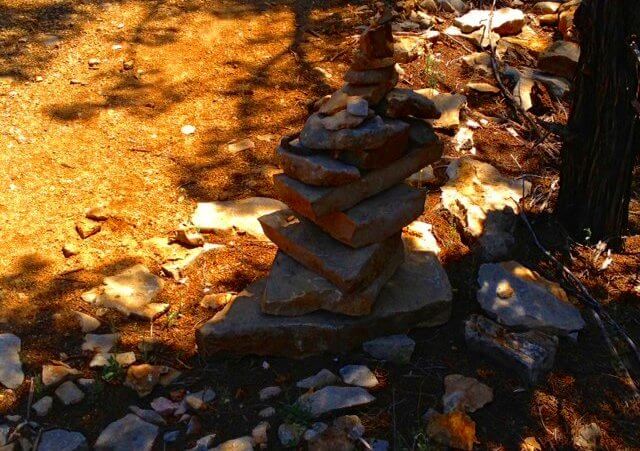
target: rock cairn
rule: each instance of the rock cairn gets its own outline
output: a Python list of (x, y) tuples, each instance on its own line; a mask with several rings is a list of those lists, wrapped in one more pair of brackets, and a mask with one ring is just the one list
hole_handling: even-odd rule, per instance
[(343, 87), (318, 103), (298, 136), (285, 137), (276, 152), (283, 172), (273, 178), (278, 197), (289, 207), (258, 218), (265, 234), (279, 249), (267, 279), (248, 287), (247, 292), (200, 329), (198, 336), (201, 349), (207, 354), (223, 351), (286, 355), (306, 355), (328, 350), (338, 351), (357, 345), (373, 336), (405, 331), (416, 324), (437, 325), (448, 319), (451, 298), (449, 282), (433, 253), (418, 252), (403, 240), (402, 229), (422, 214), (426, 193), (404, 183), (405, 179), (441, 157), (442, 146), (428, 121), (441, 115), (432, 101), (412, 90), (395, 88), (398, 78), (391, 25), (388, 21), (371, 25), (361, 36)]

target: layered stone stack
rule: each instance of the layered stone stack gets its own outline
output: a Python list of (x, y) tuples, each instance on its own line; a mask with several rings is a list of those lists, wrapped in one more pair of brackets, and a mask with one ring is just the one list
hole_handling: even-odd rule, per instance
[(284, 138), (276, 153), (283, 172), (273, 178), (279, 197), (290, 207), (259, 218), (265, 234), (279, 249), (268, 277), (248, 287), (247, 291), (199, 331), (199, 344), (206, 354), (223, 351), (300, 356), (328, 350), (342, 351), (377, 335), (404, 331), (417, 324), (435, 325), (446, 321), (450, 311), (451, 290), (445, 273), (432, 252), (420, 248), (419, 240), (402, 236), (402, 229), (423, 213), (426, 192), (407, 186), (403, 180), (441, 157), (442, 146), (426, 119), (437, 119), (440, 114), (432, 101), (410, 90), (394, 88), (399, 79), (395, 63), (391, 26), (389, 22), (370, 26), (361, 37), (344, 86), (322, 102), (306, 122), (299, 136)]

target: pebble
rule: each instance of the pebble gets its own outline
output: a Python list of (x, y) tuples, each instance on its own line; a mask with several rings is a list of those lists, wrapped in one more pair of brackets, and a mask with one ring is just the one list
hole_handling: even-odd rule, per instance
[(173, 414), (178, 407), (178, 405), (172, 401), (164, 397), (159, 397), (151, 401), (150, 405), (152, 409), (161, 415), (166, 416)]
[(200, 434), (202, 430), (201, 422), (197, 416), (192, 416), (189, 420), (187, 425), (186, 434), (189, 437), (195, 436)]
[(253, 451), (253, 443), (251, 437), (246, 436), (224, 442), (216, 447), (211, 449), (211, 451)]
[(98, 233), (101, 229), (101, 224), (97, 222), (88, 219), (84, 219), (77, 222), (75, 227), (77, 232), (82, 239), (85, 239)]
[(229, 143), (227, 146), (227, 150), (232, 153), (235, 153), (243, 151), (254, 150), (255, 148), (255, 143), (251, 139), (245, 138), (247, 139), (243, 139)]
[(353, 385), (361, 387), (369, 388), (377, 386), (379, 382), (375, 375), (371, 371), (368, 367), (361, 365), (348, 365), (340, 369), (340, 374), (344, 383), (349, 385)]
[(305, 432), (305, 428), (303, 426), (296, 424), (282, 423), (278, 429), (278, 437), (282, 445), (286, 447), (293, 447), (297, 445)]
[(355, 116), (364, 117), (368, 116), (369, 112), (369, 106), (367, 100), (361, 97), (352, 97), (347, 100), (346, 109), (348, 113)]
[(72, 243), (68, 243), (63, 246), (62, 251), (64, 257), (68, 258), (77, 255), (80, 251), (77, 245)]
[(268, 418), (273, 416), (276, 412), (275, 408), (271, 407), (269, 407), (262, 409), (258, 414), (258, 416), (261, 418)]
[(168, 443), (172, 443), (176, 442), (179, 438), (180, 434), (180, 431), (176, 430), (175, 431), (171, 431), (167, 432), (163, 435), (163, 438), (164, 442)]
[(303, 439), (307, 441), (312, 441), (324, 432), (328, 427), (327, 423), (320, 422), (316, 422), (312, 424), (311, 428), (307, 429), (303, 435)]
[(192, 125), (186, 124), (181, 127), (181, 133), (184, 135), (191, 135), (195, 133), (196, 131), (196, 127)]
[(158, 426), (146, 422), (133, 414), (127, 414), (126, 416), (112, 423), (101, 432), (94, 446), (94, 451), (127, 451), (131, 450), (142, 451), (151, 451), (159, 431)]
[(123, 61), (123, 69), (126, 71), (130, 70), (134, 68), (134, 62), (130, 60), (126, 61)]
[(55, 394), (62, 403), (67, 406), (76, 404), (81, 403), (85, 396), (83, 392), (71, 381), (67, 381), (62, 384), (55, 390)]
[(65, 365), (52, 365), (46, 364), (42, 366), (41, 378), (42, 382), (45, 387), (48, 387), (56, 385), (71, 377), (76, 377), (81, 374), (80, 371), (76, 370)]
[(336, 383), (339, 379), (334, 373), (327, 369), (321, 369), (318, 373), (314, 375), (297, 382), (296, 386), (299, 388), (310, 389), (314, 388), (318, 388)]
[(118, 341), (120, 336), (117, 332), (113, 334), (86, 334), (84, 338), (84, 342), (82, 345), (82, 351), (92, 351), (104, 353), (108, 353)]
[(38, 451), (84, 451), (90, 448), (84, 435), (79, 432), (70, 431), (63, 429), (53, 429), (43, 432), (38, 445)]
[(195, 393), (190, 393), (185, 397), (185, 401), (190, 408), (194, 410), (200, 410), (205, 407), (205, 405), (211, 402), (215, 399), (216, 395), (214, 391), (210, 389), (206, 389)]
[(255, 427), (253, 429), (251, 434), (254, 442), (257, 445), (267, 445), (268, 441), (268, 435), (267, 435), (270, 425), (268, 421), (262, 421)]
[(145, 421), (149, 423), (155, 424), (159, 426), (166, 426), (166, 421), (159, 413), (154, 410), (147, 409), (143, 409), (134, 405), (129, 406), (130, 411)]
[(282, 393), (282, 389), (280, 387), (276, 386), (269, 386), (271, 387), (266, 387), (259, 391), (259, 397), (261, 401), (265, 401), (278, 396)]
[(95, 318), (89, 315), (79, 311), (73, 311), (74, 315), (75, 315), (78, 322), (83, 333), (87, 333), (92, 332), (99, 328), (101, 324), (101, 322)]
[(94, 69), (98, 67), (96, 66), (99, 66), (101, 62), (100, 59), (96, 58), (91, 58), (87, 61), (89, 68)]
[(52, 407), (53, 402), (53, 398), (50, 396), (45, 396), (33, 404), (32, 407), (37, 416), (42, 417), (47, 416), (50, 411)]

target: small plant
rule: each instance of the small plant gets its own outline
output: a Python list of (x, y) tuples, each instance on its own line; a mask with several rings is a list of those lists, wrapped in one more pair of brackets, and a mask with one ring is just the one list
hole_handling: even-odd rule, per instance
[(42, 379), (41, 375), (36, 375), (33, 380), (34, 388), (34, 397), (35, 399), (39, 399), (45, 394), (46, 388), (42, 381)]
[(310, 411), (306, 408), (297, 403), (295, 403), (290, 405), (286, 404), (282, 404), (278, 410), (281, 418), (287, 423), (296, 424), (304, 426), (307, 428), (311, 426), (314, 422), (313, 417)]
[(166, 327), (168, 328), (172, 328), (180, 317), (180, 315), (179, 311), (172, 311), (167, 315), (166, 320)]
[(119, 363), (114, 356), (110, 356), (107, 365), (103, 367), (102, 374), (102, 379), (107, 382), (111, 382), (120, 381), (124, 378), (125, 374), (124, 368)]
[(426, 78), (427, 86), (430, 88), (436, 88), (441, 81), (443, 80), (443, 76), (439, 68), (439, 62), (432, 54), (428, 54), (426, 58), (425, 65), (423, 73)]

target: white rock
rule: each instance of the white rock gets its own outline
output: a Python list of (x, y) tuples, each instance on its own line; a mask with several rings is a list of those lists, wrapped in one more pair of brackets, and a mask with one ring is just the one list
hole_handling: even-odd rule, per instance
[(321, 369), (318, 373), (314, 375), (297, 382), (296, 386), (299, 388), (310, 389), (315, 389), (338, 382), (338, 377), (334, 373), (327, 369)]
[(89, 315), (79, 311), (73, 311), (74, 315), (75, 314), (82, 331), (84, 333), (92, 332), (99, 328), (101, 324), (101, 322), (95, 318)]
[(411, 249), (415, 252), (430, 252), (437, 255), (442, 251), (433, 233), (433, 225), (417, 220), (415, 220), (406, 227), (405, 232), (406, 232), (403, 236), (404, 241), (410, 243)]
[(299, 405), (310, 412), (312, 416), (317, 417), (332, 411), (367, 404), (374, 401), (376, 399), (364, 389), (360, 387), (347, 387), (327, 386), (311, 394), (302, 395), (298, 400)]
[(181, 133), (184, 135), (191, 135), (195, 133), (196, 131), (196, 127), (192, 125), (188, 124), (181, 126)]
[(282, 393), (282, 389), (280, 387), (276, 386), (269, 386), (271, 387), (266, 387), (259, 391), (259, 397), (261, 401), (265, 401), (278, 396)]
[(256, 427), (254, 427), (251, 434), (254, 442), (257, 445), (266, 445), (268, 442), (268, 436), (267, 434), (270, 427), (269, 423), (265, 421), (261, 421)]
[(21, 339), (10, 333), (0, 334), (0, 383), (6, 387), (12, 389), (18, 388), (24, 382), (24, 375), (19, 354), (21, 346)]
[(343, 381), (346, 384), (369, 388), (377, 386), (379, 382), (377, 378), (369, 368), (363, 365), (349, 365), (342, 367), (339, 371)]
[(82, 345), (82, 351), (93, 351), (101, 353), (108, 353), (117, 343), (121, 334), (115, 333), (113, 334), (89, 334), (85, 335), (84, 339), (84, 343)]

